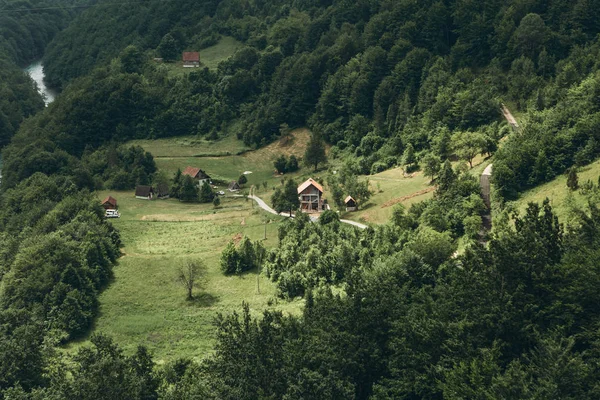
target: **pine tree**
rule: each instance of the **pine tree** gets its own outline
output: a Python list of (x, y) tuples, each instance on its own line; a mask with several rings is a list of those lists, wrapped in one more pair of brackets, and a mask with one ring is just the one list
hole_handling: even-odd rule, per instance
[(201, 187), (200, 189), (199, 196), (199, 201), (202, 203), (208, 203), (212, 202), (215, 195), (212, 189), (206, 180)]
[(576, 167), (571, 167), (568, 172), (567, 183), (567, 187), (572, 191), (577, 190), (578, 188), (578, 178), (577, 171)]

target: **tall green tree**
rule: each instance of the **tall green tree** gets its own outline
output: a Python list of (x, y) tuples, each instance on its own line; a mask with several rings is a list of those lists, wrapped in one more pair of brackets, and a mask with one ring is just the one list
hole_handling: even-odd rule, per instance
[(318, 168), (318, 164), (325, 163), (327, 160), (325, 149), (325, 145), (320, 135), (313, 132), (310, 139), (305, 152), (304, 159), (306, 165), (310, 166), (314, 166), (314, 171), (316, 172)]
[(172, 61), (178, 59), (178, 46), (177, 42), (173, 36), (169, 33), (164, 35), (159, 44), (157, 50), (159, 54), (164, 60), (168, 61)]

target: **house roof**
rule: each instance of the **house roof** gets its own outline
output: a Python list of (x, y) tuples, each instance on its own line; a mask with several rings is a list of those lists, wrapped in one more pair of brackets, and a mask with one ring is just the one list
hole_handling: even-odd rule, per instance
[(230, 182), (230, 183), (228, 187), (230, 189), (240, 189), (240, 186), (238, 182), (234, 181)]
[(107, 196), (101, 203), (102, 205), (107, 204), (111, 204), (109, 205), (116, 206), (117, 204), (117, 200), (114, 198), (110, 196)]
[(199, 52), (183, 52), (183, 61), (186, 62), (198, 62), (200, 61), (200, 57)]
[(199, 168), (196, 168), (188, 166), (185, 169), (182, 173), (182, 175), (188, 175), (194, 178), (202, 179), (206, 179), (210, 178), (204, 171)]
[(351, 196), (347, 196), (344, 201), (345, 204), (349, 203), (347, 202), (353, 201), (355, 204), (356, 202)]
[(153, 187), (149, 186), (139, 185), (141, 186), (136, 186), (135, 196), (147, 197), (151, 194), (149, 193), (154, 193)]
[(169, 188), (168, 184), (162, 183), (157, 185), (157, 193), (160, 197), (161, 196), (169, 195)]
[(313, 186), (318, 189), (322, 194), (323, 192), (323, 187), (317, 182), (311, 178), (309, 178), (309, 179), (300, 185), (297, 190), (299, 194), (312, 185)]

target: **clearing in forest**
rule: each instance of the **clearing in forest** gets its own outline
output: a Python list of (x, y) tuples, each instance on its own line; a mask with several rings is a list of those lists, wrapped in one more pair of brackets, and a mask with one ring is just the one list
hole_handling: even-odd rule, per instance
[[(249, 201), (240, 198), (222, 197), (220, 208), (216, 209), (210, 204), (185, 204), (174, 199), (150, 201), (135, 199), (132, 192), (103, 191), (98, 193), (98, 199), (111, 195), (118, 200), (121, 218), (110, 220), (121, 233), (123, 254), (114, 270), (114, 281), (99, 295), (100, 312), (91, 333), (102, 332), (110, 335), (128, 353), (133, 353), (139, 344), (147, 346), (159, 362), (173, 360), (179, 357), (203, 358), (213, 349), (215, 329), (212, 322), (219, 312), (225, 314), (241, 310), (241, 302), (247, 302), (255, 315), (268, 308), (296, 314), (301, 308), (302, 301), (289, 302), (276, 301), (274, 285), (264, 276), (260, 276), (260, 294), (257, 293), (257, 277), (254, 270), (241, 276), (224, 276), (219, 269), (219, 259), (222, 251), (229, 241), (246, 236), (253, 240), (262, 240), (267, 220), (267, 240), (263, 243), (268, 247), (275, 246), (280, 218), (265, 214)], [(185, 289), (176, 282), (176, 269), (187, 261), (201, 259), (209, 269), (204, 289), (194, 290), (197, 298), (187, 302)], [(87, 338), (69, 345), (76, 348), (87, 342)]]

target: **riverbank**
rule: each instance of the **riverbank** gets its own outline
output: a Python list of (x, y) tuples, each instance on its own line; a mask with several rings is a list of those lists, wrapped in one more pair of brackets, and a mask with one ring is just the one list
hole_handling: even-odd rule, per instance
[(44, 102), (46, 106), (52, 102), (53, 102), (58, 93), (54, 90), (46, 86), (44, 79), (45, 75), (43, 69), (43, 65), (40, 59), (34, 62), (25, 68), (24, 67), (24, 71), (27, 72), (37, 85), (38, 90), (44, 99)]

